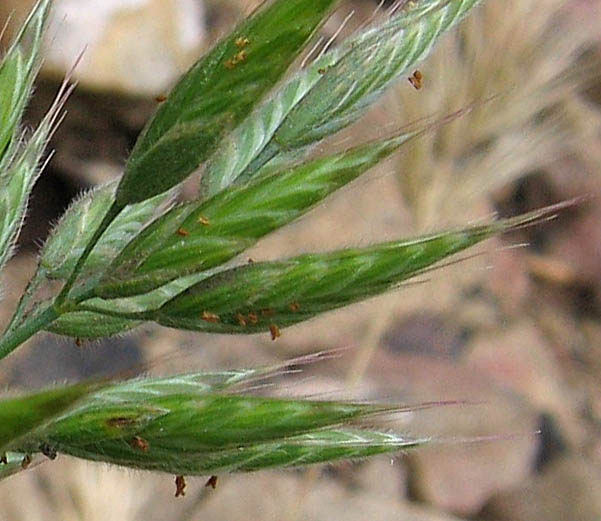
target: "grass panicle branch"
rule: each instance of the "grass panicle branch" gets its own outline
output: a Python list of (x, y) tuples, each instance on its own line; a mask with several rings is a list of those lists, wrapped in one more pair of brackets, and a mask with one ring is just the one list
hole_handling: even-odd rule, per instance
[[(185, 73), (143, 130), (117, 182), (92, 190), (75, 201), (53, 230), (42, 249), (38, 269), (0, 342), (0, 360), (41, 330), (79, 338), (100, 338), (122, 333), (148, 321), (180, 329), (235, 334), (269, 332), (275, 341), (283, 328), (395, 288), (452, 255), (497, 234), (542, 221), (574, 201), (511, 218), (360, 248), (310, 254), (269, 262), (246, 263), (236, 258), (261, 238), (295, 220), (409, 142), (462, 116), (469, 108), (431, 124), (423, 120), (394, 135), (320, 157), (306, 157), (311, 147), (357, 120), (385, 90), (427, 56), (443, 35), (479, 3), (475, 0), (422, 0), (398, 3), (386, 15), (294, 71), (288, 71), (335, 8), (336, 0), (268, 0)], [(264, 397), (251, 393), (255, 383), (289, 370), (285, 365), (262, 369), (229, 371), (62, 386), (0, 401), (0, 478), (12, 474), (40, 453), (52, 459), (59, 453), (136, 468), (184, 474), (208, 474), (300, 466), (393, 452), (430, 443), (428, 437), (410, 437), (365, 428), (365, 421), (376, 422), (380, 416), (441, 405), (437, 403), (413, 407)], [(36, 131), (25, 140), (21, 120), (40, 61), (40, 45), (51, 1), (40, 0), (0, 64), (0, 268), (11, 256), (49, 139), (60, 121), (63, 106), (72, 88), (68, 77)], [(200, 166), (204, 167), (200, 194), (194, 201), (173, 205), (182, 182)], [(51, 289), (57, 280), (64, 285), (47, 300), (37, 300), (40, 286)]]

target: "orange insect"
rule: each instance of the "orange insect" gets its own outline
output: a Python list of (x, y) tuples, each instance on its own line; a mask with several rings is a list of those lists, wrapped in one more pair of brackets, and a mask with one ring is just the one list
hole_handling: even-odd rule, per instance
[(244, 37), (238, 37), (234, 42), (236, 46), (237, 47), (241, 49), (242, 49), (247, 46), (250, 42), (250, 41), (248, 38)]
[(408, 78), (408, 80), (415, 89), (417, 90), (421, 89), (422, 85), (423, 75), (420, 70), (415, 70), (412, 76)]
[(238, 64), (243, 62), (247, 60), (248, 55), (247, 51), (243, 50), (241, 50), (232, 57), (225, 62), (224, 65), (227, 69), (232, 69)]
[(208, 311), (203, 311), (202, 316), (201, 314), (201, 319), (206, 321), (209, 322), (215, 323), (220, 321), (220, 317), (216, 314)]
[(197, 221), (198, 223), (209, 227), (210, 223), (209, 219), (201, 215), (201, 216), (198, 217)]
[(162, 103), (167, 100), (167, 96), (163, 94), (161, 94), (155, 97), (155, 101), (158, 103)]
[(289, 306), (290, 311), (294, 312), (298, 312), (300, 308), (300, 306), (298, 302), (292, 302), (294, 303), (290, 303)]
[(236, 318), (240, 326), (244, 327), (247, 325), (247, 321), (245, 317), (241, 313), (237, 313), (236, 316)]
[(189, 236), (189, 231), (183, 228), (179, 228), (176, 232), (179, 236), (185, 237)]
[(258, 322), (258, 317), (255, 313), (251, 312), (249, 313), (248, 314), (248, 321), (252, 324), (257, 324)]
[(274, 341), (282, 335), (278, 326), (272, 323), (269, 327), (270, 332), (272, 341)]
[(248, 55), (247, 51), (243, 50), (242, 50), (236, 54), (233, 59), (236, 64), (239, 63), (246, 61)]
[(185, 479), (183, 475), (177, 475), (175, 479), (176, 490), (175, 495), (176, 498), (180, 496), (185, 496), (185, 490), (186, 484)]
[(130, 444), (133, 448), (138, 449), (143, 452), (147, 452), (149, 449), (149, 445), (148, 441), (144, 439), (139, 436), (134, 436), (130, 443)]
[(75, 344), (77, 347), (81, 347), (83, 344), (83, 340), (81, 338), (77, 337), (75, 339)]
[(205, 487), (209, 487), (209, 486), (213, 489), (215, 489), (217, 484), (218, 476), (214, 475), (212, 475), (205, 484)]

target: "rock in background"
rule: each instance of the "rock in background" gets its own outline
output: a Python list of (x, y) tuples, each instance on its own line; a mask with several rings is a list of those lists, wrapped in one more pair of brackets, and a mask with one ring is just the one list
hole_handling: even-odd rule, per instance
[(45, 69), (61, 75), (72, 67), (80, 53), (84, 53), (75, 75), (82, 86), (98, 89), (109, 89), (137, 95), (158, 94), (169, 87), (196, 59), (205, 43), (204, 8), (201, 0), (57, 0), (54, 7), (52, 22), (48, 32)]

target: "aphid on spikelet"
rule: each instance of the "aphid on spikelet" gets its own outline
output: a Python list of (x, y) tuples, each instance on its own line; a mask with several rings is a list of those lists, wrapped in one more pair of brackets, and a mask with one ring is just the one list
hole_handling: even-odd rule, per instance
[(183, 228), (179, 228), (176, 232), (179, 236), (185, 237), (189, 236), (189, 231)]
[(56, 459), (57, 455), (57, 451), (55, 447), (52, 446), (47, 443), (41, 443), (39, 447), (40, 452), (45, 456), (51, 460), (52, 460)]
[(272, 323), (269, 327), (270, 332), (272, 341), (274, 341), (282, 335), (278, 326)]
[(176, 498), (180, 496), (185, 496), (185, 490), (186, 484), (185, 479), (183, 475), (177, 475), (175, 479), (176, 490), (175, 495)]
[(241, 51), (237, 53), (234, 57), (235, 63), (240, 63), (246, 61), (248, 54), (245, 50), (241, 50)]
[(139, 450), (143, 452), (147, 452), (149, 449), (149, 445), (148, 441), (143, 438), (139, 436), (134, 436), (131, 441), (130, 443), (132, 447)]
[(166, 101), (167, 100), (167, 96), (163, 94), (162, 94), (155, 96), (155, 101), (158, 103), (162, 103)]
[(21, 468), (23, 469), (27, 469), (31, 463), (32, 461), (31, 455), (27, 454), (26, 453), (23, 457), (23, 458), (21, 461)]
[(224, 64), (225, 68), (229, 69), (233, 69), (238, 64), (243, 62), (247, 60), (248, 55), (247, 51), (243, 50), (241, 50), (232, 57), (227, 60)]
[(417, 90), (421, 89), (422, 85), (423, 75), (420, 70), (415, 70), (412, 76), (408, 78), (408, 80), (415, 89)]
[(214, 475), (212, 475), (207, 481), (205, 484), (205, 487), (209, 487), (209, 486), (213, 489), (215, 489), (217, 485), (218, 476)]
[(235, 43), (236, 47), (240, 48), (241, 49), (245, 48), (250, 42), (250, 41), (247, 37), (243, 37), (241, 36), (236, 39), (234, 43)]
[(201, 315), (201, 319), (206, 321), (208, 322), (215, 323), (220, 321), (220, 317), (216, 314), (211, 312), (205, 311), (203, 311)]

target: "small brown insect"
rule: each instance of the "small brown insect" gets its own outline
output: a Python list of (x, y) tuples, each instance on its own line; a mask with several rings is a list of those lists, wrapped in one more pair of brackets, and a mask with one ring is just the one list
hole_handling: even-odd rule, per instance
[(298, 302), (294, 302), (290, 303), (288, 307), (289, 307), (290, 311), (294, 312), (298, 312), (300, 308), (300, 306)]
[(185, 490), (186, 484), (185, 479), (183, 475), (177, 475), (175, 479), (176, 490), (175, 495), (176, 498), (180, 496), (185, 496)]
[(270, 332), (272, 341), (274, 341), (282, 335), (278, 326), (272, 323), (269, 327)]
[(7, 464), (8, 464), (8, 461), (6, 453), (5, 453), (0, 456), (0, 463)]
[(77, 337), (76, 337), (74, 341), (76, 346), (79, 347), (81, 347), (83, 344), (83, 340), (81, 338)]
[(209, 219), (201, 215), (201, 216), (198, 217), (197, 222), (205, 226), (209, 226), (210, 224), (210, 223)]
[(40, 452), (44, 455), (51, 460), (55, 460), (57, 456), (57, 452), (56, 448), (51, 446), (47, 443), (41, 443), (39, 447)]
[(215, 323), (220, 321), (220, 317), (216, 314), (211, 312), (205, 311), (204, 310), (201, 316), (201, 319), (206, 321), (209, 322)]
[(183, 228), (179, 228), (176, 232), (179, 236), (185, 237), (189, 236), (189, 231)]
[(247, 51), (243, 50), (241, 50), (235, 55), (233, 59), (236, 64), (239, 63), (246, 61), (248, 55)]
[(247, 60), (248, 55), (247, 51), (243, 50), (240, 50), (239, 52), (235, 54), (232, 58), (228, 59), (224, 64), (224, 66), (228, 69), (232, 69), (238, 64), (243, 62)]
[(412, 76), (408, 78), (408, 80), (415, 89), (417, 90), (421, 89), (422, 85), (423, 75), (420, 70), (415, 70)]
[(237, 313), (236, 316), (236, 318), (240, 326), (244, 327), (247, 325), (247, 321), (245, 317), (241, 313)]
[(155, 101), (158, 103), (162, 103), (166, 101), (167, 100), (167, 96), (163, 94), (161, 94), (155, 97)]
[(327, 71), (327, 69), (325, 68), (320, 68), (319, 67), (318, 72), (320, 75), (324, 75)]
[(133, 448), (138, 449), (143, 452), (147, 452), (149, 449), (149, 442), (143, 438), (139, 436), (134, 436), (130, 442), (130, 444)]
[(26, 453), (23, 457), (23, 458), (21, 461), (21, 468), (23, 469), (27, 469), (31, 463), (32, 461), (31, 455), (27, 454)]
[(247, 46), (250, 42), (250, 41), (248, 38), (244, 37), (238, 37), (234, 42), (236, 46), (237, 47), (241, 49), (242, 49)]
[(218, 476), (214, 475), (212, 475), (205, 484), (205, 487), (209, 487), (209, 486), (213, 489), (215, 489), (217, 485)]
[(258, 322), (258, 317), (254, 312), (250, 312), (247, 316), (248, 316), (248, 321), (252, 324), (257, 324)]
[(255, 262), (254, 259), (253, 259), (249, 257), (247, 263), (249, 264), (253, 264)]

